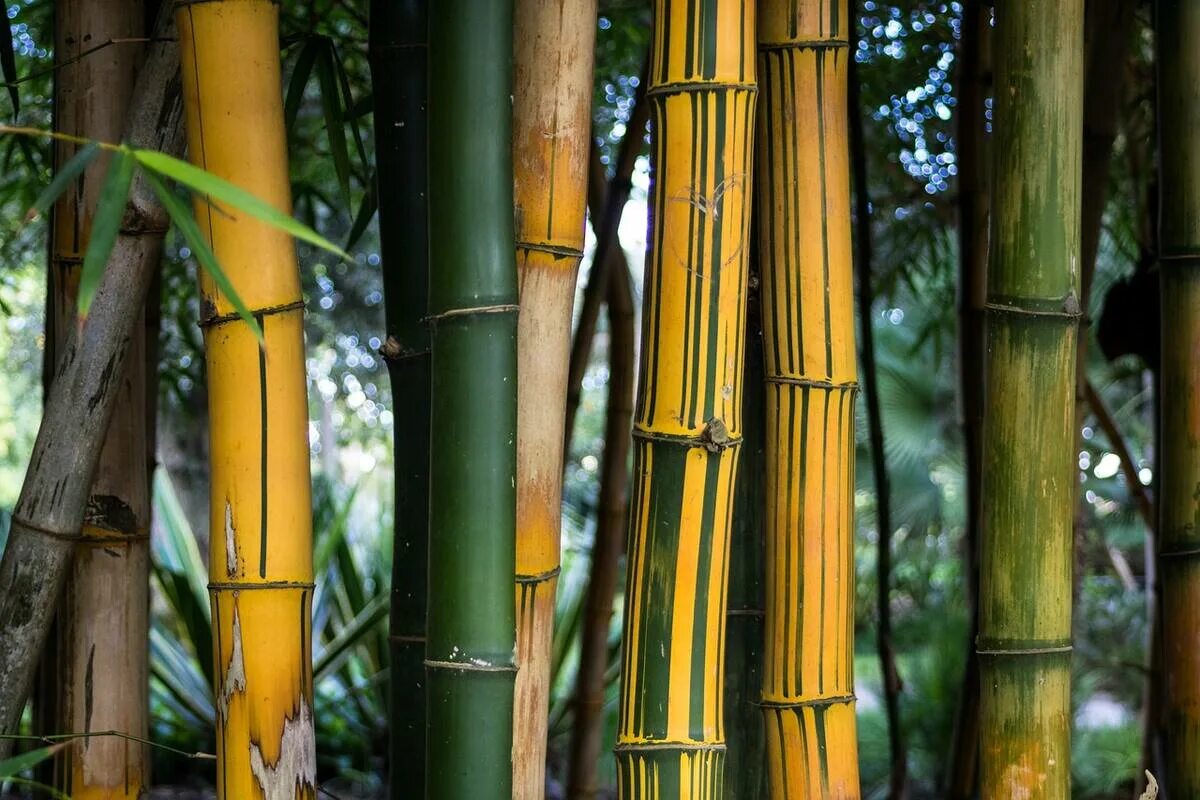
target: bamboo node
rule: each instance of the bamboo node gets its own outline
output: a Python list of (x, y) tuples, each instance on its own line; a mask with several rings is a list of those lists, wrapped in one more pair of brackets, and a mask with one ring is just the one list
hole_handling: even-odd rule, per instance
[(507, 672), (515, 674), (517, 670), (516, 665), (502, 665), (492, 664), (482, 659), (473, 659), (461, 662), (427, 659), (423, 662), (427, 668), (444, 670), (478, 672)]
[(719, 418), (713, 418), (707, 422), (700, 436), (700, 443), (710, 452), (717, 452), (731, 445), (732, 441), (726, 424)]
[(18, 527), (41, 534), (50, 538), (72, 542), (76, 542), (82, 539), (82, 532), (68, 532), (58, 531), (39, 525), (30, 522), (22, 517), (15, 514), (10, 518), (10, 531)]

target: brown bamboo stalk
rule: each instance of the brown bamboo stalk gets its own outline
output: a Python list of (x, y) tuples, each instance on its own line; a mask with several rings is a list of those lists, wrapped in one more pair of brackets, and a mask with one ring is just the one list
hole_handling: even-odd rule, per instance
[[(623, 250), (619, 246), (606, 249), (608, 282), (606, 298), (609, 326), (609, 381), (596, 529), (583, 619), (579, 665), (572, 702), (574, 716), (569, 754), (567, 796), (573, 800), (589, 800), (599, 795), (598, 764), (602, 749), (608, 644), (620, 558), (624, 548), (627, 517), (627, 485), (635, 374), (635, 315), (629, 267)], [(601, 226), (616, 231), (616, 224), (609, 226), (605, 215), (610, 212), (605, 196), (618, 190), (607, 180), (593, 144), (589, 177), (589, 207)]]

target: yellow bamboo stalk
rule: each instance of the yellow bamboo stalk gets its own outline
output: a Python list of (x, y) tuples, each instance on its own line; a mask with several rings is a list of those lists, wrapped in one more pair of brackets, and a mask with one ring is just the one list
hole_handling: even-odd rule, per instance
[(760, 82), (757, 202), (766, 377), (767, 551), (765, 642), (762, 700), (767, 738), (769, 792), (774, 799), (859, 797), (853, 682), (853, 580), (854, 398), (857, 391), (851, 258), (847, 113), (848, 44), (853, 25), (848, 0), (761, 0), (758, 37)]
[(514, 21), (513, 152), (516, 251), (521, 309), (518, 326), (518, 363), (516, 553), (517, 666), (513, 723), (513, 797), (519, 800), (540, 800), (544, 796), (552, 632), (560, 552), (563, 432), (572, 306), (584, 236), (596, 0), (564, 4), (555, 0), (517, 0)]
[(754, 5), (732, 0), (700, 4), (678, 0), (656, 0), (647, 98), (652, 112), (652, 222), (647, 259), (640, 377), (634, 427), (634, 468), (617, 750), (619, 796), (625, 800), (720, 797), (722, 791), (725, 750), (723, 717), (724, 633), (732, 495), (740, 446), (751, 152), (755, 111)]
[[(204, 329), (209, 394), (211, 459), (210, 590), (213, 615), (217, 726), (217, 789), (219, 798), (282, 800), (315, 797), (316, 766), (312, 707), (311, 636), (312, 561), (310, 484), (303, 340), (303, 310), (294, 246), (288, 235), (231, 208), (215, 209), (200, 197), (195, 205), (198, 221), (235, 288), (259, 322), (264, 336), (262, 346), (206, 275), (201, 281), (201, 324)], [(216, 0), (176, 3), (190, 160), (196, 165), (233, 182), (284, 211), (291, 209), (281, 91), (277, 6), (269, 0)]]
[[(49, 661), (56, 674), (42, 676), (57, 695), (51, 733), (115, 730), (145, 739), (148, 726), (148, 529), (150, 513), (147, 481), (144, 336), (140, 327), (129, 343), (129, 359), (96, 473), (82, 531), (56, 622), (57, 650)], [(144, 35), (144, 15), (141, 0), (58, 0), (55, 5), (55, 54), (60, 66), (56, 75), (55, 128), (65, 134), (106, 141), (120, 140), (143, 48), (137, 40)], [(83, 256), (109, 158), (101, 157), (55, 203), (51, 236), (48, 364), (54, 364), (76, 322), (75, 309)], [(149, 755), (145, 745), (113, 736), (73, 740), (55, 760), (53, 784), (77, 800), (111, 800), (139, 797), (148, 781)], [(64, 164), (80, 147), (72, 142), (55, 140), (55, 163)], [(81, 59), (79, 54), (106, 42), (113, 43)]]

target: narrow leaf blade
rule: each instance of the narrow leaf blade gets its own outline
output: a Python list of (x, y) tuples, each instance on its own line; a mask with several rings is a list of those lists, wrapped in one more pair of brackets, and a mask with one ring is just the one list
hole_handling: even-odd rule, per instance
[(153, 174), (146, 174), (148, 179), (175, 226), (192, 250), (201, 266), (210, 276), (220, 291), (230, 302), (241, 319), (250, 327), (260, 344), (264, 341), (263, 332), (257, 320), (243, 302), (219, 264), (208, 243), (203, 236), (194, 218), (181, 200)]
[(326, 45), (322, 50), (317, 65), (317, 76), (321, 88), (322, 104), (328, 140), (339, 184), (346, 207), (350, 207), (350, 162), (348, 148), (343, 125), (340, 95), (334, 72), (334, 58), (332, 45)]
[(100, 152), (99, 144), (95, 142), (90, 142), (77, 151), (73, 157), (56, 173), (51, 181), (39, 195), (30, 209), (27, 216), (27, 220), (32, 220), (38, 216), (47, 214), (55, 201), (83, 172)]
[[(15, 54), (15, 46), (10, 25), (9, 34), (4, 43), (0, 45), (0, 64), (13, 108), (13, 118), (15, 119), (19, 112), (19, 98), (16, 69)], [(7, 25), (7, 14), (4, 18)]]
[(35, 749), (19, 755), (0, 761), (0, 778), (5, 779), (14, 778), (24, 771), (44, 761), (63, 748), (65, 744), (59, 743)]
[(207, 195), (212, 199), (244, 211), (257, 219), (280, 229), (299, 239), (347, 260), (352, 260), (346, 252), (299, 221), (249, 192), (192, 164), (157, 151), (135, 149), (134, 154), (139, 162), (148, 169), (178, 182), (198, 193)]
[(297, 59), (289, 84), (285, 102), (285, 126), (288, 131), (292, 131), (297, 114), (319, 50), (319, 44), (321, 37), (314, 36), (306, 40)]
[(125, 211), (126, 201), (136, 162), (123, 151), (118, 150), (113, 153), (93, 218), (92, 226), (81, 273), (77, 305), (77, 316), (81, 321), (86, 319), (109, 257), (115, 243)]

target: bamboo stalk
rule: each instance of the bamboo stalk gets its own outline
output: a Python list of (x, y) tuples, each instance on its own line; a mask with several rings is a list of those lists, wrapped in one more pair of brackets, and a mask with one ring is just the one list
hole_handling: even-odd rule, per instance
[(746, 323), (742, 457), (734, 490), (726, 632), (726, 676), (723, 701), (726, 712), (727, 742), (725, 800), (758, 800), (767, 796), (766, 741), (763, 714), (758, 702), (761, 695), (764, 641), (765, 571), (765, 418), (763, 358), (763, 338), (758, 254), (752, 249), (750, 253)]
[[(316, 764), (312, 706), (311, 605), (313, 587), (308, 425), (303, 336), (303, 307), (294, 245), (288, 234), (246, 215), (215, 208), (203, 198), (195, 198), (196, 219), (229, 278), (263, 330), (262, 344), (205, 272), (201, 278), (201, 325), (204, 333), (210, 409), (210, 592), (213, 622), (217, 724), (217, 793), (220, 798), (315, 797)], [(280, 209), (291, 211), (278, 46), (278, 6), (268, 0), (214, 0), (176, 3), (189, 153), (192, 163), (238, 185)]]
[(959, 57), (964, 75), (959, 82), (957, 142), (959, 229), (959, 377), (967, 490), (965, 531), (963, 549), (965, 596), (969, 617), (962, 686), (955, 717), (949, 762), (945, 776), (945, 796), (950, 800), (970, 800), (976, 793), (979, 739), (979, 666), (974, 647), (978, 629), (978, 603), (981, 511), (982, 453), (987, 265), (990, 204), (985, 105), (991, 82), (991, 4), (982, 0), (964, 0)]
[(540, 800), (544, 795), (553, 626), (560, 553), (564, 423), (573, 301), (584, 239), (596, 9), (595, 0), (564, 4), (554, 0), (516, 0), (514, 24), (513, 117), (513, 170), (520, 313), (518, 325), (516, 555), (517, 671), (514, 700), (512, 769), (514, 800)]
[(854, 191), (855, 249), (855, 266), (858, 277), (857, 303), (860, 328), (863, 380), (874, 485), (876, 494), (877, 562), (877, 614), (876, 647), (880, 662), (889, 747), (889, 799), (902, 800), (908, 796), (907, 754), (900, 710), (901, 681), (892, 640), (890, 592), (892, 554), (892, 527), (890, 485), (884, 444), (885, 436), (879, 398), (878, 375), (875, 356), (873, 323), (872, 236), (869, 189), (858, 71), (855, 60), (850, 59), (849, 96), (850, 144)]
[(985, 421), (983, 440), (983, 528), (978, 652), (981, 672), (981, 796), (986, 799), (1018, 796), (1061, 798), (1069, 797), (1072, 522), (1075, 465), (1073, 396), (1079, 302), (1079, 234), (1082, 109), (1082, 0), (1048, 4), (1026, 0), (997, 7), (996, 133), (993, 138), (993, 219), (988, 283)]
[[(635, 385), (635, 314), (631, 279), (624, 251), (619, 247), (607, 249), (609, 283), (606, 302), (609, 324), (609, 377), (597, 518), (580, 641), (579, 667), (572, 701), (574, 715), (569, 752), (567, 796), (573, 800), (590, 800), (600, 793), (598, 768), (604, 724), (604, 701), (609, 658), (609, 638), (620, 559), (624, 549), (628, 508), (628, 466)], [(606, 177), (593, 144), (589, 175), (589, 203), (593, 220), (606, 219), (598, 210), (612, 211), (606, 201), (617, 189)]]
[[(126, 206), (125, 222), (115, 244), (85, 325), (68, 334), (47, 399), (28, 471), (14, 512), (9, 537), (0, 566), (0, 734), (16, 733), (59, 593), (63, 586), (81, 529), (102, 444), (118, 399), (120, 382), (111, 380), (113, 374), (124, 374), (130, 353), (126, 344), (141, 325), (145, 294), (158, 265), (167, 218), (148, 184), (136, 176)], [(165, 13), (156, 27), (154, 42), (149, 46), (124, 123), (124, 140), (132, 145), (176, 154), (183, 147), (177, 74), (178, 59), (170, 13)], [(12, 740), (0, 739), (0, 759), (12, 752)]]
[(1162, 663), (1165, 689), (1166, 789), (1170, 798), (1200, 796), (1200, 650), (1195, 639), (1200, 628), (1200, 372), (1196, 355), (1200, 350), (1200, 152), (1194, 139), (1200, 122), (1200, 4), (1178, 0), (1159, 0), (1155, 24), (1158, 59), (1160, 188), (1159, 216), (1163, 335), (1161, 393), (1162, 454), (1159, 571), (1162, 594)]
[(572, 339), (567, 379), (567, 402), (564, 429), (564, 460), (570, 456), (570, 445), (576, 417), (582, 394), (582, 383), (590, 360), (591, 350), (601, 306), (611, 285), (608, 275), (610, 265), (609, 250), (621, 250), (618, 231), (621, 214), (632, 190), (632, 175), (637, 159), (644, 149), (644, 133), (650, 116), (650, 104), (646, 102), (645, 91), (648, 84), (647, 66), (641, 77), (617, 157), (613, 178), (609, 182), (603, 205), (592, 207), (593, 219), (599, 222), (594, 231), (596, 243), (587, 283), (584, 289), (574, 335)]
[[(146, 340), (141, 326), (136, 326), (128, 345), (128, 360), (97, 468), (70, 574), (56, 621), (57, 651), (47, 661), (56, 668), (49, 688), (57, 694), (52, 732), (114, 729), (144, 739), (148, 733), (148, 541), (150, 516), (146, 443)], [(58, 0), (55, 9), (55, 53), (63, 65), (55, 75), (55, 128), (62, 133), (103, 141), (120, 139), (142, 54), (143, 16), (141, 0)], [(56, 363), (77, 323), (75, 310), (83, 257), (109, 159), (104, 157), (90, 164), (74, 187), (58, 198), (52, 218), (47, 331), (48, 363)], [(146, 746), (115, 736), (91, 740), (75, 739), (55, 757), (53, 786), (79, 800), (139, 797), (148, 779), (149, 755)], [(92, 58), (77, 58), (88, 42), (127, 40)], [(55, 163), (65, 164), (79, 148), (71, 142), (55, 140)]]
[(647, 257), (639, 386), (634, 428), (634, 465), (617, 747), (618, 793), (624, 799), (720, 797), (724, 781), (724, 626), (732, 495), (740, 446), (746, 272), (755, 98), (755, 13), (747, 3), (723, 0), (701, 5), (679, 0), (656, 0), (647, 96), (652, 113), (652, 227)]
[(762, 700), (767, 734), (769, 788), (773, 798), (859, 797), (853, 690), (853, 515), (855, 357), (847, 123), (848, 40), (854, 23), (847, 0), (809, 0), (797, 3), (777, 1), (764, 3), (759, 32), (759, 71), (762, 90), (758, 147), (758, 244), (762, 268), (766, 393), (767, 528), (766, 645)]
[(514, 591), (515, 557), (517, 378), (517, 272), (514, 257), (511, 76), (513, 33), (511, 0), (448, 0), (430, 6), (429, 209), (431, 269), (429, 300), (432, 354), (429, 584), (427, 666), (427, 799), (511, 798), (515, 625)]
[(396, 800), (424, 796), (426, 739), (425, 656), (428, 579), (430, 416), (430, 341), (426, 324), (429, 279), (428, 242), (428, 141), (427, 137), (428, 15), (426, 0), (371, 0), (369, 30), (369, 55), (373, 89), (377, 190), (387, 339), (381, 351), (389, 373), (393, 407), (405, 423), (394, 426), (394, 524), (389, 637), (390, 797)]

